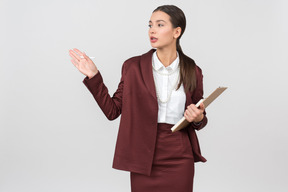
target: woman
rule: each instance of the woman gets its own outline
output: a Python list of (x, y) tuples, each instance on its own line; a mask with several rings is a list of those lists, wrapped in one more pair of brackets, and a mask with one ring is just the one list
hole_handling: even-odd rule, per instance
[[(118, 88), (112, 97), (108, 94), (108, 90), (104, 83), (100, 72), (88, 56), (77, 49), (69, 50), (72, 62), (80, 72), (87, 76), (83, 81), (108, 119), (113, 120), (121, 114), (121, 118), (113, 163), (113, 168), (130, 171), (131, 185), (131, 190), (137, 192), (179, 192), (191, 192), (193, 188), (194, 162), (200, 161), (205, 162), (206, 160), (201, 154), (195, 130), (199, 130), (205, 126), (207, 122), (204, 104), (198, 108), (193, 105), (203, 98), (202, 72), (192, 59), (184, 54), (180, 46), (180, 39), (185, 30), (186, 22), (185, 16), (181, 9), (172, 5), (165, 5), (157, 8), (153, 11), (149, 23), (149, 29), (148, 33), (152, 47), (155, 48), (140, 56), (133, 57), (125, 61), (122, 67), (122, 76)], [(172, 133), (170, 128), (184, 116), (190, 122), (188, 126), (178, 132)]]

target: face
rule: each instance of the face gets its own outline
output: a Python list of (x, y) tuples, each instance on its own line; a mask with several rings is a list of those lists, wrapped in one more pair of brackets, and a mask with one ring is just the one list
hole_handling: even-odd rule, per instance
[(150, 40), (151, 46), (154, 48), (163, 48), (172, 46), (176, 46), (176, 41), (178, 37), (179, 37), (181, 33), (181, 29), (180, 27), (174, 28), (170, 20), (170, 16), (164, 12), (160, 11), (155, 11), (157, 12), (152, 13), (152, 15), (149, 22), (149, 29), (148, 33)]

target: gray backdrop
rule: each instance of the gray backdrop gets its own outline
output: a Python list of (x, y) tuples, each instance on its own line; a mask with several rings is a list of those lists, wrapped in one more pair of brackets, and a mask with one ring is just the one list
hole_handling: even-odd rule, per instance
[(120, 1), (94, 0), (78, 0), (16, 1), (0, 0), (0, 92), (0, 192), (70, 192), (89, 191), (126, 192), (130, 190), (129, 173), (111, 168), (120, 117), (114, 121), (108, 121), (83, 83), (84, 76), (73, 65), (68, 54), (68, 49), (77, 48), (91, 56), (96, 56), (94, 60), (102, 74), (111, 94), (116, 90), (120, 77), (122, 64), (127, 58), (145, 53), (151, 48), (147, 34), (149, 21), (152, 11), (160, 4), (175, 4), (185, 12), (187, 19), (187, 29), (182, 40), (182, 47), (185, 53), (192, 57), (204, 72), (204, 97), (219, 86), (229, 86), (228, 90), (207, 109), (209, 124), (198, 133), (203, 155), (209, 160), (205, 163), (197, 163), (196, 168), (194, 189), (198, 192), (242, 192), (267, 191), (286, 192), (288, 188), (287, 179), (288, 166), (287, 145), (287, 100), (288, 28), (287, 24), (288, 12), (288, 2), (284, 0), (200, 0), (178, 1), (167, 0), (147, 1), (124, 0)]

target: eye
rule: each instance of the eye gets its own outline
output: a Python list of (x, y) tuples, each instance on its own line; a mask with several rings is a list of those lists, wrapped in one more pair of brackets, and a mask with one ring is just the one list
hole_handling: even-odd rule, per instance
[(147, 26), (150, 28), (153, 26), (150, 24)]
[(162, 24), (158, 24), (158, 28), (159, 27), (165, 26)]

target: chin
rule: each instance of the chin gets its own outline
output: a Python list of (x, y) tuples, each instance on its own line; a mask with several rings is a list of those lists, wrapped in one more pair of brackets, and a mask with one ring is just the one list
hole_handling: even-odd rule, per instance
[(151, 44), (151, 47), (157, 49), (158, 47), (154, 45)]
[(152, 43), (154, 44), (151, 43), (152, 48), (158, 49), (164, 47), (158, 44)]
[(151, 47), (153, 48), (157, 48), (157, 45), (153, 43), (150, 43)]

